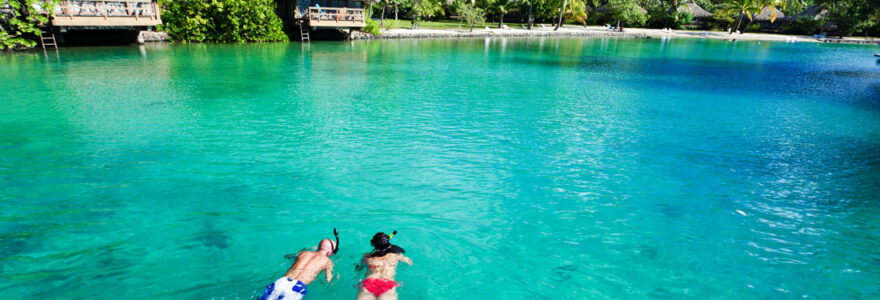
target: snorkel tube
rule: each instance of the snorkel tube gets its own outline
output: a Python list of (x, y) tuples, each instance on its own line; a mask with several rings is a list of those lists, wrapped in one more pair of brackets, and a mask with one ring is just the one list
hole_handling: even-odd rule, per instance
[(398, 233), (395, 229), (389, 236), (389, 241)]
[(338, 232), (336, 228), (335, 227), (333, 231), (336, 241), (336, 243), (332, 252), (333, 256), (334, 255), (338, 252), (339, 241)]

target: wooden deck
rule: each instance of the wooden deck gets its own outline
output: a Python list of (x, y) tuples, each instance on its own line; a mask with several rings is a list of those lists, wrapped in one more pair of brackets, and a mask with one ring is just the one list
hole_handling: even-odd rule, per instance
[(350, 8), (326, 7), (309, 7), (307, 17), (308, 25), (312, 27), (338, 27), (359, 28), (365, 26), (365, 14), (364, 9)]
[(103, 0), (87, 1), (78, 1), (62, 0), (54, 8), (54, 17), (50, 19), (53, 26), (93, 26), (97, 27), (106, 26), (153, 26), (162, 24), (156, 0), (136, 0), (114, 1)]

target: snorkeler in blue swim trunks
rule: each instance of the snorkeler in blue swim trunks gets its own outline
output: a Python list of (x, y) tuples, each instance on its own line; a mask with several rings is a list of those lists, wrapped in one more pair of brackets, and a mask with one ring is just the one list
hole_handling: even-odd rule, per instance
[(299, 252), (295, 263), (289, 269), (285, 275), (266, 287), (264, 294), (260, 299), (267, 300), (290, 299), (297, 300), (301, 299), (307, 292), (307, 285), (311, 283), (321, 271), (324, 271), (326, 279), (328, 283), (332, 280), (333, 263), (330, 257), (338, 251), (338, 234), (334, 228), (334, 234), (337, 234), (336, 243), (328, 239), (322, 240), (319, 244), (317, 251), (310, 251), (304, 250)]

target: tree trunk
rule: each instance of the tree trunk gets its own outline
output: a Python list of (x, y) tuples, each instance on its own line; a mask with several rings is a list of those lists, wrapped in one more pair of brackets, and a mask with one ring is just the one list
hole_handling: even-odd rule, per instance
[(500, 16), (499, 21), (500, 19), (499, 23), (499, 27), (497, 28), (503, 28), (503, 22), (504, 16), (504, 12), (500, 12), (499, 14)]
[(741, 12), (736, 22), (735, 21), (734, 30), (729, 34), (733, 34), (733, 33), (738, 31), (738, 29), (741, 24), (743, 17), (743, 12)]
[(557, 20), (558, 23), (554, 29), (554, 31), (558, 30), (561, 25), (562, 27), (563, 20), (563, 16), (565, 5), (565, 0), (561, 0), (561, 6), (560, 4), (559, 14)]
[(385, 7), (386, 9), (387, 4), (383, 4), (381, 13), (380, 18), (380, 26), (383, 27), (384, 27)]
[(397, 20), (398, 22), (398, 10), (399, 12), (398, 5), (396, 4), (394, 5), (395, 9), (395, 24), (396, 22)]
[(533, 7), (532, 3), (536, 0), (529, 0), (529, 7), (528, 22), (527, 20), (528, 25), (528, 29), (531, 30), (533, 25)]
[(411, 22), (412, 28), (410, 29), (414, 29), (416, 28), (417, 20), (417, 12), (416, 14), (414, 10), (412, 13), (412, 18)]

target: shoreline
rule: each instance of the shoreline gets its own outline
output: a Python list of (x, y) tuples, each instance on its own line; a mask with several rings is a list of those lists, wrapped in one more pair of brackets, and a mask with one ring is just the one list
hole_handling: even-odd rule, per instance
[(531, 30), (519, 28), (500, 29), (496, 28), (476, 28), (472, 31), (453, 29), (381, 29), (381, 35), (376, 36), (360, 31), (354, 31), (348, 39), (355, 40), (388, 39), (452, 38), (510, 37), (601, 37), (630, 38), (661, 38), (670, 37), (693, 38), (707, 38), (734, 41), (740, 40), (749, 41), (811, 42), (826, 43), (837, 43), (871, 45), (880, 45), (880, 39), (869, 40), (848, 38), (841, 39), (835, 38), (826, 38), (822, 39), (808, 36), (761, 33), (730, 34), (726, 32), (708, 31), (672, 30), (666, 31), (661, 29), (629, 28), (622, 32), (615, 32), (603, 27), (593, 26), (564, 26), (553, 32), (553, 26), (544, 27), (536, 26)]

